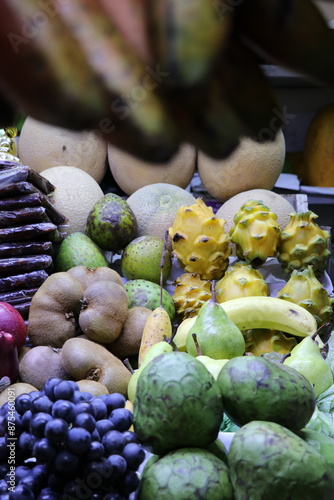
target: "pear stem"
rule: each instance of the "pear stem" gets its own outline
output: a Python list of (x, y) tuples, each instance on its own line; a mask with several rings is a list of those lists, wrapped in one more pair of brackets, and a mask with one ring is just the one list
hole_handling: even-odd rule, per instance
[(123, 360), (123, 363), (130, 372), (132, 375), (134, 372), (134, 370), (128, 358), (127, 358)]
[(212, 280), (211, 285), (211, 293), (212, 295), (211, 300), (215, 303), (217, 303), (216, 294), (216, 280)]
[(196, 333), (192, 333), (192, 335), (196, 348), (198, 356), (202, 356), (203, 355), (200, 347), (198, 342)]

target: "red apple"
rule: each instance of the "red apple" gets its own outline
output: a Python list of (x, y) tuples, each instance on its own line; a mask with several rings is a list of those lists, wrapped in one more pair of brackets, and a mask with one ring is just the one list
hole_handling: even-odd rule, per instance
[(24, 320), (21, 315), (11, 304), (4, 302), (0, 302), (0, 330), (12, 334), (15, 339), (18, 351), (21, 349), (25, 342), (27, 335), (27, 328)]
[(9, 377), (12, 384), (16, 382), (18, 378), (19, 372), (19, 368), (18, 351), (15, 338), (12, 334), (6, 332), (0, 331), (0, 378), (5, 376)]

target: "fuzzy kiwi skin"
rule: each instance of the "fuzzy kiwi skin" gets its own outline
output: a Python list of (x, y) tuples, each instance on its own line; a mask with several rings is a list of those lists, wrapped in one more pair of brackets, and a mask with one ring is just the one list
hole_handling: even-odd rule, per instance
[(127, 388), (131, 375), (130, 371), (126, 368), (122, 361), (111, 353), (105, 347), (94, 342), (83, 338), (73, 338), (66, 341), (61, 351), (61, 357), (62, 363), (65, 369), (76, 381), (84, 379), (90, 379), (99, 382), (105, 386), (110, 393), (118, 392), (126, 396), (127, 392)]
[(104, 266), (102, 267), (92, 268), (85, 266), (80, 265), (70, 268), (67, 272), (69, 273), (81, 282), (85, 289), (92, 283), (99, 281), (109, 281), (114, 282), (124, 287), (122, 279), (119, 273), (112, 269)]
[(147, 320), (152, 311), (145, 307), (139, 306), (135, 306), (128, 309), (127, 315), (123, 324), (120, 335), (111, 343), (105, 346), (116, 356), (123, 359), (133, 355), (138, 355), (143, 331)]
[(28, 323), (28, 336), (33, 346), (43, 345), (57, 348), (61, 348), (66, 340), (75, 336), (78, 331), (78, 318), (80, 307), (80, 301), (84, 293), (84, 287), (76, 278), (67, 272), (59, 272), (50, 275), (40, 287), (32, 298), (29, 312)]
[(36, 346), (29, 350), (21, 360), (19, 364), (19, 377), (20, 381), (35, 386), (38, 390), (42, 389), (47, 379), (55, 377), (65, 380), (71, 379), (71, 377), (63, 367), (59, 349), (55, 349), (49, 346)]
[(35, 387), (29, 384), (21, 382), (17, 382), (13, 384), (12, 384), (4, 389), (0, 394), (0, 407), (4, 405), (5, 403), (9, 401), (9, 396), (15, 394), (15, 398), (22, 394), (26, 394), (38, 390), (37, 387)]
[(92, 380), (85, 379), (77, 381), (77, 383), (81, 392), (88, 392), (94, 396), (104, 395), (108, 395), (109, 393), (107, 389), (104, 385), (99, 382)]
[(108, 343), (114, 341), (120, 333), (128, 311), (128, 296), (124, 287), (113, 282), (105, 281), (98, 281), (88, 286), (81, 301), (81, 308), (79, 316), (79, 324), (82, 331), (85, 334), (92, 340), (99, 343)]

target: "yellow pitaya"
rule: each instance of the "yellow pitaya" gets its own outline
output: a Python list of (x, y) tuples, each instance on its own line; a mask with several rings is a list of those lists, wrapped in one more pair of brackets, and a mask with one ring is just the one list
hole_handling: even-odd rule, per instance
[(315, 275), (312, 267), (308, 265), (308, 268), (302, 271), (293, 271), (285, 286), (276, 293), (278, 298), (290, 301), (303, 307), (309, 311), (315, 318), (319, 327), (322, 325), (331, 321), (333, 313), (333, 306), (334, 300), (329, 296), (327, 291)]
[(282, 355), (289, 353), (297, 345), (297, 341), (294, 337), (290, 337), (282, 332), (276, 330), (264, 329), (245, 330), (244, 335), (246, 347), (245, 352), (258, 356), (260, 356), (266, 353), (276, 352)]
[(266, 296), (270, 295), (269, 287), (260, 271), (247, 264), (244, 262), (237, 262), (233, 265), (228, 267), (223, 278), (216, 283), (216, 296), (219, 303), (236, 298), (251, 296)]
[(280, 229), (277, 220), (277, 215), (273, 212), (259, 200), (248, 200), (235, 215), (233, 220), (234, 224), (230, 231), (231, 240), (236, 246), (236, 253), (237, 257), (256, 268), (264, 264), (268, 257), (275, 257), (277, 253), (277, 248), (280, 236)]
[(175, 280), (174, 285), (175, 286), (173, 296), (176, 312), (183, 319), (190, 317), (196, 316), (203, 303), (210, 299), (212, 295), (211, 290), (211, 282), (208, 280), (202, 280), (198, 273), (184, 273)]
[(322, 274), (326, 267), (330, 254), (329, 245), (330, 239), (330, 235), (329, 231), (321, 229), (319, 225), (314, 221), (318, 216), (312, 211), (296, 212), (290, 214), (290, 220), (288, 224), (281, 234), (280, 243), (278, 249), (278, 259), (281, 264), (284, 271), (290, 273), (294, 270), (305, 270), (310, 264), (313, 268), (314, 272), (318, 277)]
[(214, 215), (212, 208), (206, 205), (202, 199), (197, 199), (195, 203), (187, 207), (181, 206), (177, 211), (174, 221), (173, 226), (169, 228), (169, 234), (172, 241), (173, 254), (176, 256), (180, 265), (186, 272), (199, 274), (202, 279), (220, 279), (224, 274), (229, 262), (229, 257), (231, 253), (230, 240), (229, 236), (224, 231), (225, 220)]

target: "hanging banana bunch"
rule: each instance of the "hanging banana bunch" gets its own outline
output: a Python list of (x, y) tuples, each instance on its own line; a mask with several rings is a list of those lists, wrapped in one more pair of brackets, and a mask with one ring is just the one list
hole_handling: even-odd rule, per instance
[(76, 130), (95, 129), (111, 143), (146, 161), (163, 162), (172, 157), (183, 142), (190, 142), (211, 157), (224, 158), (236, 148), (242, 136), (251, 136), (260, 142), (272, 140), (285, 119), (269, 82), (258, 63), (264, 61), (292, 69), (320, 85), (334, 84), (334, 36), (317, 6), (309, 0), (121, 0), (3, 0), (0, 4), (0, 41), (2, 49), (0, 78), (1, 128), (14, 122), (16, 110), (45, 122)]

